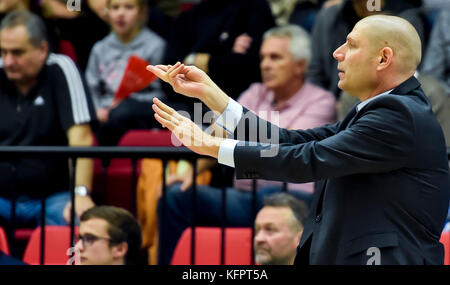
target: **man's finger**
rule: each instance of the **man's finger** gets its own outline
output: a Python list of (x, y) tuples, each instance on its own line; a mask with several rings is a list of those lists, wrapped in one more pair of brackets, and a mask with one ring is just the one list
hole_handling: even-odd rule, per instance
[(182, 64), (179, 62), (176, 63), (176, 64), (172, 66), (172, 65), (167, 66), (170, 68), (167, 71), (167, 76), (170, 77), (170, 74)]
[(163, 118), (157, 113), (154, 114), (155, 118), (162, 126), (167, 128), (171, 131), (173, 132), (176, 126), (170, 121)]
[(183, 70), (184, 66), (185, 65), (177, 61), (177, 64), (172, 67), (167, 73), (168, 77), (172, 80), (174, 80), (177, 75)]
[(178, 120), (181, 121), (183, 120), (183, 117), (177, 112), (172, 108), (164, 103), (162, 101), (155, 97), (153, 100), (157, 107), (171, 116), (172, 116)]
[(181, 122), (176, 118), (166, 112), (157, 106), (158, 105), (153, 104), (152, 107), (155, 112), (162, 118), (168, 121), (170, 121), (176, 126), (180, 125)]
[(149, 71), (156, 75), (157, 77), (166, 82), (168, 82), (167, 73), (168, 68), (161, 65), (157, 66), (149, 65), (145, 68)]

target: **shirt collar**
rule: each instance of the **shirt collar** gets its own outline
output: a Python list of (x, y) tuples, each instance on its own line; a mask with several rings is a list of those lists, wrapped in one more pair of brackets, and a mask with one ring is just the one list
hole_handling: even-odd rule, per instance
[(358, 112), (366, 105), (370, 102), (377, 98), (381, 96), (387, 95), (394, 89), (391, 89), (383, 93), (377, 95), (358, 104), (356, 108), (357, 108), (357, 112)]

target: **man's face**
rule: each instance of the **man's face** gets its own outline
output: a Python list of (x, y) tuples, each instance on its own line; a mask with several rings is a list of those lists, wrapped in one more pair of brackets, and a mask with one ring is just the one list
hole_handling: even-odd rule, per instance
[(339, 79), (338, 86), (341, 89), (357, 97), (357, 93), (370, 92), (376, 83), (377, 76), (376, 73), (377, 58), (373, 46), (370, 42), (367, 32), (370, 27), (367, 25), (361, 24), (357, 24), (352, 31), (347, 37), (347, 41), (337, 49), (334, 51), (333, 56), (338, 62)]
[(257, 215), (255, 222), (255, 236), (254, 240), (255, 256), (255, 261), (260, 264), (267, 265), (279, 265), (290, 264), (293, 260), (296, 254), (296, 249), (300, 239), (301, 232), (295, 232), (293, 224), (295, 222), (295, 218), (290, 207), (273, 207), (265, 206)]
[(108, 221), (98, 218), (93, 218), (86, 221), (81, 222), (80, 227), (80, 236), (84, 241), (84, 242), (80, 239), (75, 246), (80, 254), (80, 261), (81, 265), (110, 265), (123, 263), (124, 253), (118, 250), (118, 246), (111, 245), (109, 236), (107, 231), (108, 227)]
[(286, 37), (277, 37), (273, 36), (265, 40), (262, 44), (260, 51), (260, 66), (263, 82), (268, 89), (275, 90), (279, 88), (285, 88), (294, 80), (298, 80), (297, 76), (303, 73), (303, 66), (297, 61), (295, 61), (289, 49), (290, 38)]
[(4, 69), (9, 80), (10, 80), (19, 85), (26, 83), (35, 79), (45, 63), (48, 52), (48, 46), (46, 42), (43, 42), (40, 46), (36, 47), (30, 43), (28, 33), (25, 26), (18, 26), (11, 28), (4, 28), (0, 34), (0, 41), (1, 55), (3, 62)]
[(110, 22), (115, 32), (120, 35), (126, 35), (130, 33), (139, 26), (139, 13), (140, 11), (137, 0), (111, 0), (109, 8), (109, 16)]

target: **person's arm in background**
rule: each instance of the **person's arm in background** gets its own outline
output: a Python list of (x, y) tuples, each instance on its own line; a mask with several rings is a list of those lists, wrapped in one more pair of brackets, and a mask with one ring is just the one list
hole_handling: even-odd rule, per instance
[[(260, 0), (242, 1), (239, 5), (231, 1), (229, 5), (234, 5), (235, 10), (231, 10), (229, 19), (222, 23), (222, 32), (220, 42), (211, 44), (214, 47), (204, 52), (197, 52), (193, 53), (192, 48), (194, 45), (191, 38), (186, 36), (193, 32), (190, 24), (197, 15), (192, 12), (182, 13), (175, 23), (167, 52), (166, 63), (173, 63), (179, 61), (187, 65), (194, 65), (204, 71), (223, 89), (227, 91), (232, 98), (236, 98), (253, 82), (260, 81), (259, 60), (259, 50), (264, 32), (276, 25), (275, 24), (270, 8), (266, 1)], [(231, 72), (236, 76), (230, 77)]]
[(100, 18), (107, 23), (109, 22), (108, 14), (107, 9), (107, 1), (109, 0), (88, 0), (87, 3), (91, 10)]
[[(48, 18), (57, 18), (72, 19), (76, 18), (81, 15), (80, 14), (81, 10), (79, 11), (73, 10), (69, 10), (67, 6), (70, 3), (66, 3), (69, 1), (53, 0), (41, 0), (41, 6), (43, 10), (43, 15)], [(97, 0), (96, 2), (102, 2)], [(81, 3), (80, 5), (80, 10), (81, 8)], [(93, 1), (88, 1), (91, 2)]]
[[(62, 130), (66, 134), (68, 146), (92, 146), (94, 138), (91, 127), (96, 121), (95, 112), (87, 85), (78, 68), (70, 58), (63, 55), (51, 54), (48, 61), (49, 65), (54, 71), (52, 78), (52, 85), (56, 101), (55, 106)], [(89, 191), (92, 190), (93, 169), (93, 163), (92, 159), (79, 158), (76, 163), (75, 186), (85, 186)], [(78, 216), (85, 210), (95, 205), (89, 196), (80, 196), (76, 198), (75, 211)], [(69, 222), (72, 205), (70, 201), (66, 206), (63, 212), (64, 218)]]
[[(93, 135), (89, 124), (83, 124), (79, 125), (75, 125), (67, 130), (67, 135), (69, 146), (78, 147), (82, 146), (85, 147), (92, 146), (93, 142)], [(84, 158), (79, 158), (76, 163), (75, 182), (75, 186), (85, 186), (90, 191), (92, 190), (93, 174), (93, 170), (94, 168), (92, 159)], [(75, 212), (78, 217), (85, 211), (96, 205), (95, 204), (89, 195), (83, 196), (75, 195)], [(64, 217), (69, 223), (70, 219), (71, 202), (69, 202), (64, 209)]]
[(259, 56), (259, 51), (262, 41), (263, 34), (268, 30), (276, 25), (270, 7), (266, 1), (253, 0), (241, 5), (248, 5), (240, 10), (241, 15), (236, 15), (235, 26), (242, 27), (239, 31), (237, 29), (231, 32), (238, 32), (227, 50), (219, 50), (211, 52), (207, 67), (209, 76), (223, 89), (227, 91), (228, 95), (233, 98), (237, 98), (242, 92), (246, 90), (251, 83), (260, 81)]
[[(169, 186), (176, 182), (181, 182), (181, 192), (185, 191), (191, 187), (193, 183), (193, 168), (191, 164), (188, 164), (187, 169), (181, 173), (173, 173), (168, 176), (166, 183), (167, 186)], [(201, 173), (210, 169), (216, 165), (216, 160), (207, 158), (202, 158), (197, 160), (197, 171), (196, 175), (201, 174)]]

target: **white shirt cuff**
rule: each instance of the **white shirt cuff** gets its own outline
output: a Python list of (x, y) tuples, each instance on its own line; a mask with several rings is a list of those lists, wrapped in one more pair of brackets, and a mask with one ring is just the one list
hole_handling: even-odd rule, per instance
[(219, 126), (223, 128), (229, 135), (233, 134), (243, 114), (243, 107), (237, 102), (231, 98), (230, 98), (229, 102), (225, 110), (217, 119), (215, 123)]
[(235, 167), (234, 156), (234, 150), (236, 146), (239, 141), (230, 139), (225, 139), (220, 145), (218, 155), (218, 162), (221, 164), (226, 165), (230, 167)]

